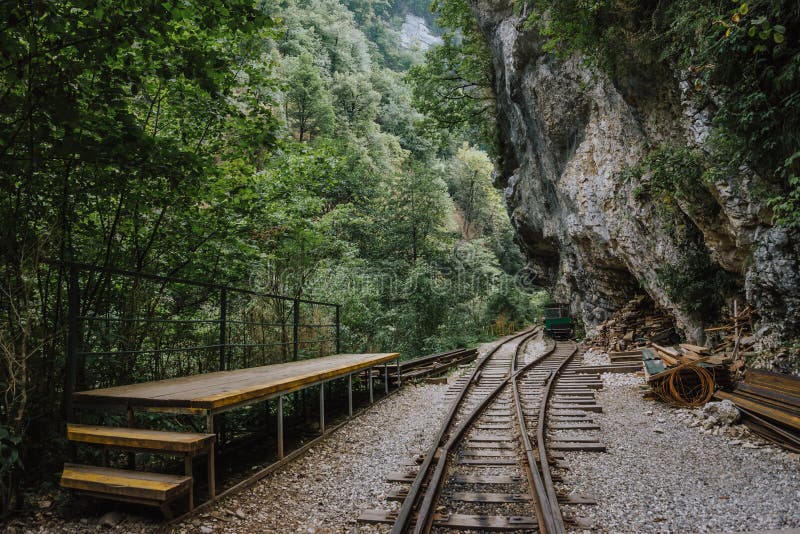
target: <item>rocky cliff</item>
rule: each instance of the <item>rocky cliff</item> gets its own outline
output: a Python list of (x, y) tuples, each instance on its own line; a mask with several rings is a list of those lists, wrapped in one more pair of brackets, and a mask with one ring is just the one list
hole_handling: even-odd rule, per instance
[(669, 312), (690, 341), (703, 341), (703, 328), (714, 318), (698, 311), (699, 306), (680, 297), (664, 282), (664, 267), (679, 268), (697, 261), (698, 250), (707, 258), (703, 273), (722, 272), (732, 280), (725, 295), (700, 294), (719, 301), (737, 295), (758, 310), (760, 316), (759, 331), (766, 345), (797, 335), (800, 330), (800, 236), (769, 224), (769, 212), (754, 192), (767, 186), (743, 166), (741, 172), (708, 183), (690, 197), (678, 198), (669, 210), (658, 198), (640, 194), (649, 177), (625, 173), (663, 143), (702, 149), (709, 135), (713, 106), (696, 110), (691, 97), (692, 84), (680, 79), (680, 74), (662, 67), (611, 80), (604, 74), (588, 69), (580, 56), (562, 61), (543, 51), (536, 33), (523, 29), (522, 19), (506, 0), (471, 0), (470, 4), (491, 50), (494, 67), (501, 154), (497, 184), (504, 188), (511, 217), (532, 269), (542, 282), (555, 288), (555, 298), (568, 302), (589, 330), (632, 297), (644, 293)]

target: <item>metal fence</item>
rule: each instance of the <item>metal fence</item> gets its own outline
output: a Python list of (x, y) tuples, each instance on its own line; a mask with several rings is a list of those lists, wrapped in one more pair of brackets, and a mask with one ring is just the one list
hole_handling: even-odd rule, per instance
[(311, 358), (340, 352), (340, 305), (255, 291), (223, 285), (77, 263), (69, 262), (63, 264), (69, 272), (67, 314), (67, 339), (65, 385), (66, 414), (71, 413), (71, 396), (74, 391), (106, 387)]

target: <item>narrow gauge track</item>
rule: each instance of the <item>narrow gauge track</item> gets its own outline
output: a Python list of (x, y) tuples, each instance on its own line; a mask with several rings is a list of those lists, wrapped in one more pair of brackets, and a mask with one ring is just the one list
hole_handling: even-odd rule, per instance
[(422, 533), (443, 530), (539, 531), (545, 533), (564, 533), (565, 528), (551, 474), (545, 440), (546, 408), (556, 377), (577, 351), (577, 345), (570, 341), (554, 342), (545, 353), (532, 362), (521, 362), (528, 341), (541, 334), (541, 329), (534, 328), (511, 337), (496, 346), (479, 361), (459, 392), (398, 513), (392, 532), (398, 534), (409, 532)]

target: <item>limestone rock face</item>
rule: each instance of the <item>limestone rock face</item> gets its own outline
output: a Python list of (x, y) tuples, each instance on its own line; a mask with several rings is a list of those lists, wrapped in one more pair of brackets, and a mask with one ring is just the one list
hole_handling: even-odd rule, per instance
[[(676, 233), (673, 220), (659, 201), (637, 196), (642, 185), (637, 177), (626, 177), (622, 171), (640, 161), (652, 148), (664, 142), (701, 147), (708, 137), (713, 109), (694, 109), (691, 85), (667, 69), (638, 72), (614, 83), (603, 75), (589, 70), (578, 56), (563, 61), (543, 52), (536, 33), (523, 29), (522, 20), (507, 0), (473, 0), (469, 1), (492, 52), (501, 154), (497, 185), (503, 187), (512, 222), (529, 261), (530, 270), (545, 283), (555, 286), (555, 298), (571, 303), (572, 311), (583, 319), (588, 331), (635, 295), (645, 293), (672, 315), (689, 340), (703, 342), (704, 319), (670, 296), (656, 273), (660, 267), (680, 264), (687, 256), (686, 244)], [(760, 312), (762, 323), (777, 339), (800, 333), (800, 236), (769, 225), (768, 212), (752, 192), (767, 186), (744, 167), (740, 173), (707, 187), (695, 204), (682, 200), (678, 205), (685, 219), (706, 246), (714, 263), (738, 277), (750, 303)]]

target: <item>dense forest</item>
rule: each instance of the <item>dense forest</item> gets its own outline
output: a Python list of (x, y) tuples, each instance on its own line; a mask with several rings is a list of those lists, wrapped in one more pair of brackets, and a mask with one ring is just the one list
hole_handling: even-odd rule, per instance
[[(492, 324), (530, 321), (543, 297), (518, 290), (515, 276), (524, 266), (499, 192), (492, 187), (491, 138), (471, 121), (440, 122), (428, 115), (423, 51), (399, 48), (399, 29), (407, 12), (434, 21), (426, 3), (379, 0), (325, 0), (172, 2), (77, 0), (2, 3), (0, 90), (2, 258), (0, 262), (3, 372), (0, 417), (0, 496), (7, 511), (22, 471), (39, 472), (59, 462), (64, 445), (59, 417), (63, 385), (68, 271), (63, 260), (235, 286), (277, 294), (341, 303), (342, 350), (354, 352), (393, 350), (411, 356), (474, 343)], [(105, 309), (135, 293), (137, 302), (152, 303), (150, 317), (167, 317), (209, 307), (209, 294), (164, 296), (164, 286), (119, 286), (105, 294)], [(106, 333), (105, 350), (142, 349), (155, 335), (133, 327)], [(124, 370), (105, 360), (95, 366), (118, 382), (134, 380), (142, 362), (126, 360)], [(88, 290), (79, 304), (84, 313), (102, 313)], [(141, 308), (127, 308), (129, 316), (142, 315)], [(285, 323), (287, 310), (274, 310)]]

